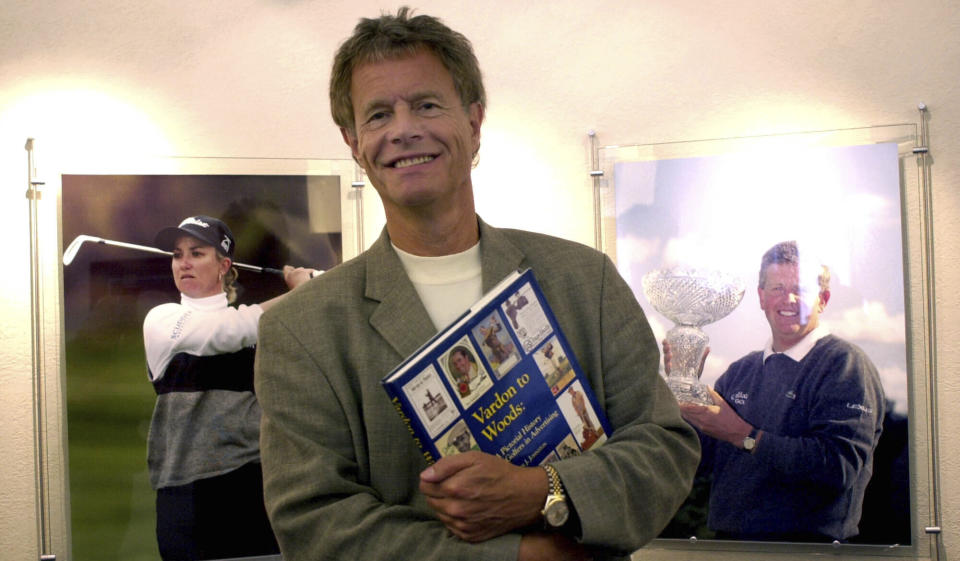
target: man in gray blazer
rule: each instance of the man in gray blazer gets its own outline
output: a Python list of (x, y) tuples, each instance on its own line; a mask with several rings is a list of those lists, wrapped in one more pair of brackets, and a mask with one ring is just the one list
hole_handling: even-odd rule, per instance
[[(470, 171), (479, 146), (485, 99), (480, 71), (468, 40), (436, 19), (400, 12), (362, 21), (335, 56), (330, 92), (332, 111), (346, 143), (380, 195), (386, 214), (385, 232), (369, 250), (306, 284), (261, 318), (255, 389), (263, 410), (261, 441), (267, 509), (286, 561), (331, 559), (496, 560), (621, 558), (658, 536), (688, 493), (699, 456), (698, 436), (680, 417), (676, 403), (657, 371), (659, 354), (656, 342), (634, 295), (606, 256), (582, 245), (534, 233), (490, 227), (475, 214)], [(447, 457), (428, 467), (380, 384), (382, 377), (512, 270), (531, 266), (614, 430), (603, 446), (544, 467), (521, 467), (477, 450)]]

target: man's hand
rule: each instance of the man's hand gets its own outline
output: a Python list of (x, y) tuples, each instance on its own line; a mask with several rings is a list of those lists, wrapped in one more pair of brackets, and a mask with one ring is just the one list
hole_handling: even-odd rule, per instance
[(716, 439), (726, 441), (738, 447), (742, 447), (743, 440), (747, 437), (753, 427), (739, 416), (720, 394), (711, 388), (709, 390), (715, 404), (710, 406), (706, 406), (687, 402), (679, 402), (680, 410), (683, 417), (702, 432)]
[(444, 457), (420, 474), (420, 489), (440, 520), (454, 535), (468, 542), (480, 542), (537, 522), (548, 491), (548, 479), (544, 469), (516, 466), (499, 457), (475, 451)]
[(537, 532), (524, 534), (521, 540), (517, 561), (591, 561), (592, 557), (587, 549), (569, 537), (556, 533)]

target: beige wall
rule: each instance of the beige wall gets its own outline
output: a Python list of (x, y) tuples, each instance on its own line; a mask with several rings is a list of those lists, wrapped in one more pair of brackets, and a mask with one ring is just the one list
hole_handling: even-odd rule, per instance
[[(807, 1), (635, 1), (612, 2), (483, 0), (474, 2), (424, 1), (417, 8), (439, 16), (474, 40), (490, 96), (480, 164), (475, 176), (479, 212), (493, 224), (534, 229), (593, 244), (593, 218), (587, 130), (596, 130), (601, 144), (630, 144), (844, 128), (918, 121), (917, 102), (929, 106), (938, 307), (940, 428), (943, 442), (960, 431), (960, 416), (950, 414), (960, 394), (960, 303), (952, 291), (960, 282), (960, 161), (960, 39), (960, 13), (955, 2)], [(325, 92), (331, 53), (360, 17), (394, 6), (371, 1), (213, 0), (204, 2), (6, 1), (0, 13), (0, 219), (6, 238), (0, 328), (0, 556), (6, 559), (38, 559), (30, 368), (31, 353), (25, 139), (37, 137), (40, 175), (79, 165), (110, 167), (146, 155), (314, 158), (350, 157), (330, 119)], [(944, 520), (960, 520), (960, 447), (943, 448), (941, 477)], [(947, 522), (943, 536), (947, 557), (960, 555), (960, 528)], [(56, 248), (46, 248), (45, 291), (56, 293)], [(47, 400), (54, 418), (60, 400), (54, 367)], [(56, 317), (46, 316), (48, 341), (57, 342)], [(55, 365), (60, 350), (48, 343), (44, 360)], [(53, 519), (65, 519), (65, 501), (56, 499)], [(51, 196), (40, 207), (49, 234)], [(541, 207), (546, 200), (552, 211), (533, 217), (525, 210)], [(66, 559), (63, 536), (56, 536), (58, 559)], [(51, 443), (50, 456), (59, 457), (57, 442)], [(685, 559), (686, 554), (650, 554)]]

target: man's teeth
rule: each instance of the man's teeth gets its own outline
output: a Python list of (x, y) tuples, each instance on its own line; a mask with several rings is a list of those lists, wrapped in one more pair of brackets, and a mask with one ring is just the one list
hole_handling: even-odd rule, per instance
[(420, 157), (398, 160), (394, 165), (395, 168), (403, 168), (424, 163), (434, 160), (434, 156), (420, 156)]
[(780, 314), (784, 316), (791, 317), (793, 317), (797, 315), (797, 313), (796, 312), (788, 311), (781, 311)]

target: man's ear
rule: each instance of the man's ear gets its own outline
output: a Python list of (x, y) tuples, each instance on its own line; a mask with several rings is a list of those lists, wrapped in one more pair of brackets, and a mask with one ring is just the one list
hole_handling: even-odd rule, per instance
[(484, 108), (482, 104), (478, 102), (475, 102), (470, 104), (468, 112), (468, 116), (474, 139), (479, 143), (480, 133), (481, 126), (485, 115)]
[(358, 139), (355, 133), (344, 127), (340, 127), (340, 131), (343, 139), (346, 144), (350, 147), (353, 159), (359, 163), (358, 154)]
[(821, 312), (825, 308), (830, 298), (831, 294), (829, 290), (825, 290), (820, 292), (819, 297), (819, 304)]
[(473, 145), (472, 164), (475, 168), (478, 162), (481, 136), (481, 128), (484, 117), (484, 108), (482, 104), (478, 102), (473, 102), (467, 109), (467, 115), (471, 131), (471, 138)]

